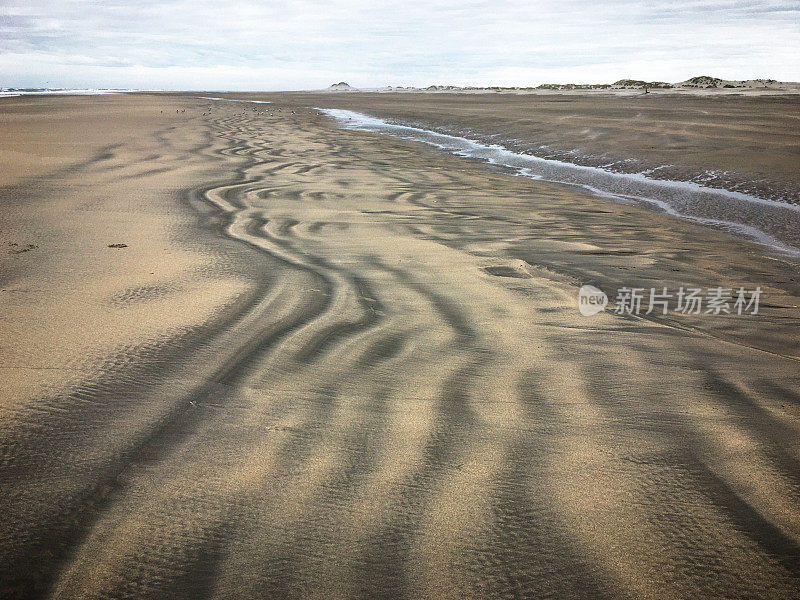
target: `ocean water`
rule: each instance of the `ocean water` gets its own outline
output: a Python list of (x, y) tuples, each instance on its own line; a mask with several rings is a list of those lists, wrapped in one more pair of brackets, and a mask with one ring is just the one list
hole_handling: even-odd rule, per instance
[(381, 133), (432, 145), (457, 155), (483, 160), (489, 163), (514, 169), (520, 176), (579, 186), (597, 195), (625, 202), (640, 204), (657, 211), (729, 231), (766, 246), (783, 255), (800, 257), (800, 206), (736, 191), (707, 187), (697, 183), (650, 178), (646, 173), (623, 173), (515, 152), (497, 144), (488, 144), (463, 137), (443, 134), (426, 129), (398, 124), (357, 112), (340, 109), (317, 108), (323, 113), (334, 118), (342, 128)]
[(119, 89), (35, 89), (22, 89), (16, 90), (4, 90), (0, 91), (0, 97), (12, 97), (26, 95), (99, 95), (127, 92), (135, 90)]

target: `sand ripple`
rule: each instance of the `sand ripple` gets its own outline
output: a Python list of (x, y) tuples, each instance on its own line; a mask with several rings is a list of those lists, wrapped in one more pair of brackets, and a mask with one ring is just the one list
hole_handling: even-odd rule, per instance
[[(799, 314), (776, 308), (743, 324), (634, 319), (605, 314), (586, 320), (574, 307), (579, 283), (592, 280), (606, 289), (629, 280), (762, 283), (776, 280), (782, 266), (764, 266), (747, 245), (685, 223), (669, 230), (658, 216), (584, 196), (576, 190), (516, 179), (407, 142), (341, 130), (313, 111), (216, 109), (193, 127), (213, 133), (194, 150), (238, 173), (189, 193), (207, 228), (248, 247), (257, 283), (209, 324), (107, 357), (100, 375), (3, 416), (0, 464), (3, 574), (8, 597), (99, 598), (685, 598), (694, 597), (789, 598), (800, 590), (800, 406), (797, 341), (787, 335)], [(164, 284), (120, 289), (107, 303), (116, 307), (170, 301), (180, 286)], [(175, 129), (159, 140), (165, 169), (181, 161)], [(708, 253), (708, 235), (723, 241), (733, 261)], [(158, 176), (129, 163), (108, 176)], [(772, 294), (789, 305), (792, 293), (775, 289)]]

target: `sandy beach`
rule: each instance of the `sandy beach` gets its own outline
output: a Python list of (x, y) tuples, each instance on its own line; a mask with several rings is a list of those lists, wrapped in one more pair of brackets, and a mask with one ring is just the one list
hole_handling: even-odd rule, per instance
[[(214, 93), (0, 98), (0, 391), (0, 595), (4, 598), (325, 598), (747, 598), (786, 599), (800, 594), (800, 273), (797, 260), (727, 232), (595, 195), (578, 187), (529, 179), (413, 141), (343, 128), (313, 107), (341, 108), (517, 144), (517, 151), (547, 145), (557, 157), (581, 147), (584, 162), (631, 159), (637, 168), (673, 164), (672, 176), (727, 171), (711, 184), (753, 184), (747, 191), (791, 197), (799, 191), (797, 97), (547, 97), (282, 93), (225, 95), (271, 104), (199, 99)], [(578, 290), (587, 283), (613, 297), (621, 287), (762, 289), (758, 314), (579, 313)]]

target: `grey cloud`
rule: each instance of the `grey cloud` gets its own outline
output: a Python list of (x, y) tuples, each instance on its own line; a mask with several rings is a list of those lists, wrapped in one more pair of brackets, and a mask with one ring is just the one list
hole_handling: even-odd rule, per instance
[[(92, 85), (135, 85), (144, 80), (154, 87), (173, 87), (177, 68), (198, 79), (193, 87), (250, 87), (261, 71), (265, 88), (324, 85), (329, 74), (364, 86), (406, 81), (416, 83), (481, 81), (486, 84), (528, 84), (579, 78), (603, 81), (619, 75), (677, 79), (705, 72), (726, 77), (746, 77), (764, 73), (782, 79), (799, 79), (800, 29), (796, 2), (718, 0), (674, 3), (663, 0), (640, 2), (613, 0), (606, 2), (515, 0), (500, 3), (475, 0), (376, 2), (361, 0), (246, 2), (241, 1), (175, 0), (134, 2), (36, 1), (6, 0), (0, 8), (0, 85), (31, 85), (56, 79), (67, 85), (70, 74)], [(520, 81), (497, 81), (501, 69)]]

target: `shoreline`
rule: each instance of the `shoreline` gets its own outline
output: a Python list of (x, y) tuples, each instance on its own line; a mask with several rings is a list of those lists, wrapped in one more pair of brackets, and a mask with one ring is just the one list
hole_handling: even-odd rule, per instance
[[(635, 191), (637, 186), (654, 191), (665, 188), (688, 194), (723, 196), (722, 202), (740, 201), (749, 204), (759, 204), (776, 212), (774, 219), (783, 233), (800, 232), (800, 215), (794, 216), (793, 212), (800, 212), (800, 205), (785, 201), (777, 201), (723, 188), (710, 188), (691, 181), (649, 178), (647, 173), (622, 173), (605, 169), (526, 154), (516, 154), (497, 142), (489, 145), (464, 137), (446, 134), (401, 123), (379, 119), (360, 113), (338, 109), (316, 108), (321, 112), (335, 119), (343, 128), (381, 133), (429, 144), (460, 156), (482, 160), (490, 164), (515, 170), (519, 176), (581, 187), (600, 196), (620, 201), (654, 205), (672, 216), (735, 232), (764, 246), (779, 254), (795, 258), (800, 257), (800, 233), (796, 239), (781, 240), (741, 219), (747, 215), (734, 213), (740, 221), (727, 221), (718, 217), (687, 214), (670, 202), (655, 196), (647, 196), (647, 191)], [(614, 180), (627, 182), (629, 186), (617, 187)], [(597, 183), (595, 174), (600, 174), (606, 183)], [(756, 216), (764, 228), (764, 214)], [(707, 214), (708, 206), (701, 206), (701, 210)], [(581, 172), (588, 174), (585, 178), (575, 174)], [(797, 221), (793, 228), (791, 216)]]
[(796, 202), (800, 197), (800, 179), (797, 175), (795, 141), (800, 133), (800, 121), (792, 117), (800, 108), (800, 97), (729, 98), (664, 96), (653, 98), (618, 96), (591, 97), (563, 94), (521, 97), (460, 94), (422, 95), (351, 93), (332, 93), (228, 94), (229, 99), (269, 99), (299, 106), (320, 106), (366, 113), (382, 119), (447, 135), (463, 136), (487, 144), (499, 143), (514, 152), (626, 173), (654, 172), (654, 177), (678, 181), (692, 181), (708, 187), (733, 190), (773, 200)]

